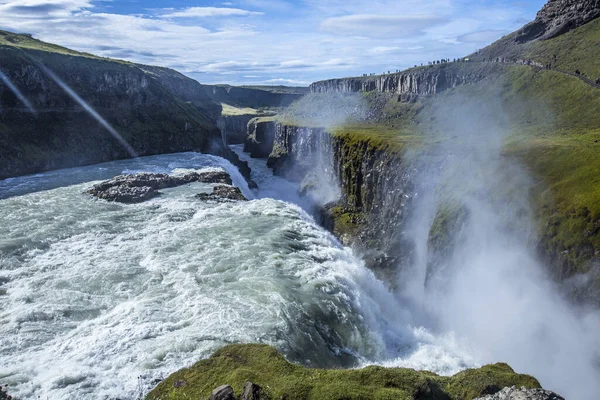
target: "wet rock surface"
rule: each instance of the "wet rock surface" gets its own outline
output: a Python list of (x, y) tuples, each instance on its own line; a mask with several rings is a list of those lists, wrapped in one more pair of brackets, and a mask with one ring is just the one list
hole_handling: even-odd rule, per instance
[(235, 397), (234, 392), (231, 386), (229, 385), (224, 385), (215, 389), (211, 394), (209, 399), (212, 400), (235, 400)]
[(95, 185), (86, 192), (95, 197), (106, 200), (124, 203), (139, 203), (150, 199), (160, 194), (159, 189), (170, 188), (196, 182), (232, 185), (231, 177), (224, 171), (207, 171), (205, 172), (193, 172), (177, 176), (165, 174), (144, 173), (121, 175), (111, 179)]
[(538, 389), (532, 389), (522, 388), (518, 389), (514, 386), (502, 389), (500, 392), (475, 399), (476, 400), (564, 400), (564, 398), (551, 391), (537, 388)]
[(233, 186), (219, 185), (214, 187), (212, 193), (201, 193), (196, 196), (198, 198), (205, 201), (216, 201), (220, 202), (229, 201), (245, 201), (247, 200), (243, 195), (240, 189)]

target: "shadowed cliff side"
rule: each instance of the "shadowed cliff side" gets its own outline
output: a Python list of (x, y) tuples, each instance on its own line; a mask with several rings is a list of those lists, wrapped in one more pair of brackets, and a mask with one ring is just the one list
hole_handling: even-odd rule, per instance
[[(220, 140), (220, 133), (215, 124), (222, 107), (213, 102), (199, 83), (175, 71), (164, 68), (146, 66), (101, 58), (41, 42), (26, 36), (0, 31), (0, 67), (3, 77), (0, 83), (0, 179), (53, 169), (83, 165), (132, 157), (132, 150), (138, 156), (185, 151), (199, 151), (221, 154), (224, 150)], [(127, 149), (104, 124), (92, 116), (94, 110), (132, 149)], [(91, 109), (73, 97), (60, 81), (78, 95)]]

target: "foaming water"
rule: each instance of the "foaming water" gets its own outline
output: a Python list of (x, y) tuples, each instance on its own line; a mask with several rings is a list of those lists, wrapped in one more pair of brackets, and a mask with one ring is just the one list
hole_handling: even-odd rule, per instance
[(426, 365), (441, 373), (452, 373), (476, 363), (450, 338), (437, 338), (411, 324), (411, 317), (381, 282), (298, 206), (271, 198), (224, 204), (202, 202), (193, 195), (211, 189), (213, 185), (197, 183), (161, 191), (163, 195), (142, 204), (126, 205), (96, 200), (82, 193), (94, 182), (122, 173), (143, 171), (177, 173), (184, 169), (225, 168), (247, 196), (252, 196), (239, 172), (224, 159), (193, 153), (184, 153), (122, 161), (14, 179), (0, 183), (3, 234), (0, 238), (0, 302), (0, 380), (11, 385), (11, 392), (22, 398), (135, 398), (141, 396), (161, 378), (208, 355), (224, 344), (262, 342), (277, 346), (290, 360), (320, 367), (350, 366), (393, 359), (408, 366)]

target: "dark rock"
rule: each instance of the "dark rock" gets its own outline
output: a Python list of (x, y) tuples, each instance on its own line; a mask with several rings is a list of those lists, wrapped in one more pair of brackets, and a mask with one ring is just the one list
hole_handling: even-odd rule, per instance
[(214, 187), (212, 193), (201, 193), (196, 196), (198, 198), (205, 201), (216, 201), (221, 202), (230, 200), (233, 201), (244, 201), (248, 200), (244, 197), (239, 188), (232, 186), (219, 185)]
[[(214, 154), (225, 145), (212, 146), (220, 137), (220, 132), (215, 123), (221, 112), (221, 105), (213, 101), (198, 82), (170, 69), (129, 63), (116, 62), (106, 58), (95, 58), (58, 52), (50, 46), (18, 34), (1, 31), (0, 36), (6, 39), (0, 49), (0, 61), (2, 71), (30, 102), (31, 108), (19, 101), (5, 85), (0, 85), (0, 107), (2, 115), (2, 142), (0, 148), (0, 179), (54, 169), (73, 167), (140, 156), (189, 151), (199, 151)], [(130, 144), (130, 149), (114, 137), (63, 90), (47, 73), (42, 64), (55, 73), (93, 108)], [(36, 44), (32, 47), (6, 44), (12, 42), (16, 44), (29, 40)]]
[(230, 385), (223, 385), (213, 390), (209, 398), (209, 400), (235, 400), (235, 395), (233, 389)]
[(223, 116), (219, 127), (221, 128), (223, 137), (227, 145), (236, 144), (243, 144), (247, 134), (247, 128), (249, 121), (258, 116), (255, 114), (247, 114), (243, 115), (227, 115)]
[(248, 126), (247, 135), (244, 144), (244, 151), (248, 153), (254, 158), (268, 158), (272, 150), (275, 136), (276, 123), (271, 120), (261, 120), (260, 117), (249, 122)]
[(173, 176), (165, 174), (142, 173), (126, 175), (121, 175), (109, 180), (95, 185), (86, 192), (92, 195), (105, 200), (126, 203), (139, 203), (150, 199), (160, 194), (157, 190), (179, 186), (195, 182), (232, 184), (231, 177), (224, 171), (208, 171), (199, 173), (194, 172), (179, 176)]
[(474, 400), (564, 400), (564, 398), (551, 391), (537, 388), (535, 389), (528, 389), (524, 387), (518, 389), (514, 386), (503, 389), (497, 393), (488, 395)]
[(179, 388), (183, 387), (187, 385), (187, 381), (177, 380), (173, 383), (173, 385), (175, 388)]
[(550, 0), (538, 13), (535, 20), (524, 27), (518, 32), (515, 40), (519, 43), (522, 43), (538, 39), (545, 40), (558, 36), (576, 28), (596, 18), (600, 17), (600, 0)]
[(224, 171), (208, 171), (198, 173), (194, 172), (178, 177), (173, 178), (175, 181), (177, 186), (180, 185), (194, 182), (211, 183), (216, 183), (223, 184), (232, 185), (232, 180), (228, 173)]
[(241, 400), (260, 400), (261, 398), (262, 391), (261, 387), (251, 382), (246, 382), (244, 385)]
[(159, 192), (153, 188), (148, 186), (133, 186), (133, 187), (122, 185), (124, 186), (118, 186), (110, 187), (104, 191), (90, 192), (89, 193), (101, 199), (125, 203), (137, 203), (145, 201), (157, 196)]

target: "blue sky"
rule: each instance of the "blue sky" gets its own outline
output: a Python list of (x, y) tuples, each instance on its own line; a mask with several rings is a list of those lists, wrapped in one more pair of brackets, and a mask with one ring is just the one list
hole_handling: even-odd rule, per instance
[(236, 0), (214, 1), (182, 0), (0, 0), (0, 29), (33, 34), (37, 38), (85, 52), (142, 63), (171, 67), (203, 83), (306, 85), (316, 80), (401, 69), (436, 59), (461, 57), (488, 44), (534, 19), (545, 0), (432, 0), (427, 2), (420, 0)]

